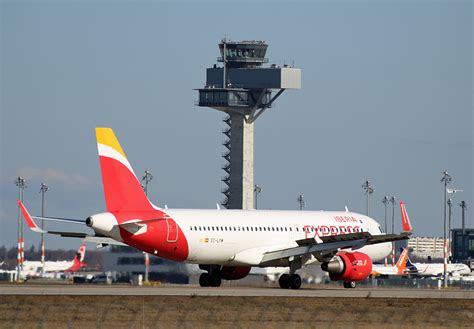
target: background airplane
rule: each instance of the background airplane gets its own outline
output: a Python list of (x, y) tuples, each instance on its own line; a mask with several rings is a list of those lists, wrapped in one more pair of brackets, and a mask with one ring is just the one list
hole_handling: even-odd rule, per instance
[(20, 277), (24, 279), (26, 278), (39, 277), (43, 276), (48, 277), (50, 273), (71, 272), (76, 272), (87, 266), (87, 265), (84, 261), (86, 249), (86, 244), (82, 243), (79, 248), (73, 260), (71, 261), (44, 261), (44, 267), (41, 261), (30, 261), (26, 260), (24, 263), (23, 269), (20, 273)]

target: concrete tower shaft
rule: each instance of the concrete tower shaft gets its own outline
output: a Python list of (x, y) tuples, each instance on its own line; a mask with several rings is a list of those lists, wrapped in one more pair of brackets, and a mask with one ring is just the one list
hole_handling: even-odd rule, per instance
[(224, 118), (224, 122), (230, 127), (223, 132), (228, 138), (222, 143), (228, 150), (222, 155), (227, 162), (223, 167), (227, 174), (222, 179), (227, 186), (222, 192), (226, 197), (222, 205), (229, 209), (252, 209), (254, 205), (253, 195), (254, 177), (254, 124), (246, 122), (244, 114), (232, 113)]
[[(221, 167), (227, 174), (221, 179), (227, 186), (221, 192), (226, 196), (222, 205), (229, 209), (254, 209), (254, 122), (266, 109), (271, 108), (274, 101), (282, 94), (285, 89), (301, 89), (301, 70), (287, 65), (280, 67), (274, 64), (269, 67), (261, 67), (269, 61), (265, 57), (268, 45), (262, 41), (251, 41), (233, 42), (223, 39), (219, 46), (221, 57), (217, 61), (223, 63), (222, 67), (213, 66), (207, 69), (206, 84), (204, 88), (199, 89), (199, 101), (195, 104), (202, 107), (210, 107), (226, 113), (224, 121), (227, 125), (223, 132), (227, 139), (223, 143), (226, 149), (222, 156), (227, 162)], [(275, 95), (271, 95), (273, 90), (277, 90)]]

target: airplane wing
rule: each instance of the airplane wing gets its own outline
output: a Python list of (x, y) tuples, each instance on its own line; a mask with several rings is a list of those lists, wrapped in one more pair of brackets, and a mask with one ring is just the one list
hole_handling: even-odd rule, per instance
[[(56, 221), (60, 221), (69, 223), (82, 224), (85, 226), (86, 222), (81, 220), (60, 218), (54, 217), (45, 217), (31, 216), (26, 208), (22, 202), (18, 200), (18, 204), (27, 224), (29, 228), (35, 232), (40, 233), (45, 233), (49, 234), (58, 235), (65, 237), (81, 238), (87, 241), (91, 242), (95, 242), (94, 239), (105, 239), (109, 240), (114, 241), (114, 240), (108, 238), (91, 235), (84, 232), (77, 232), (55, 231), (50, 231), (42, 229), (35, 223), (34, 219), (42, 219)], [(106, 244), (112, 244), (110, 241)], [(96, 243), (102, 243), (101, 241)]]
[(412, 227), (403, 201), (400, 201), (400, 207), (402, 218), (402, 227), (403, 231), (399, 234), (394, 234), (372, 235), (368, 232), (360, 232), (328, 236), (321, 237), (322, 242), (318, 243), (314, 238), (299, 240), (295, 241), (299, 246), (290, 248), (278, 250), (274, 250), (264, 253), (261, 263), (265, 263), (275, 260), (298, 256), (313, 255), (319, 259), (324, 258), (325, 256), (337, 253), (341, 249), (358, 249), (366, 245), (370, 245), (408, 239), (412, 232)]
[(354, 233), (337, 235), (321, 237), (322, 242), (318, 243), (314, 238), (299, 240), (296, 241), (298, 247), (283, 249), (265, 253), (261, 262), (264, 263), (275, 260), (298, 256), (302, 256), (312, 254), (317, 254), (322, 255), (334, 253), (341, 249), (349, 249), (347, 248), (357, 249), (366, 245), (375, 244), (394, 241), (408, 239), (411, 233), (407, 232), (403, 232), (398, 235), (393, 234), (379, 235), (372, 235), (368, 232), (360, 232)]
[[(58, 221), (68, 223), (81, 224), (85, 226), (86, 222), (83, 220), (74, 219), (70, 219), (55, 217), (49, 217), (31, 216), (26, 208), (22, 202), (18, 200), (18, 204), (21, 210), (29, 228), (37, 233), (41, 233), (57, 235), (64, 237), (80, 238), (87, 242), (93, 243), (104, 246), (109, 245), (117, 245), (128, 246), (123, 243), (110, 238), (101, 236), (93, 235), (83, 232), (50, 231), (42, 229), (35, 223), (34, 219), (43, 219), (53, 221)], [(164, 219), (160, 218), (158, 219), (154, 219), (138, 222), (140, 223), (132, 222), (124, 223), (124, 228), (129, 229), (136, 227), (137, 229), (141, 228), (145, 224), (155, 221)]]

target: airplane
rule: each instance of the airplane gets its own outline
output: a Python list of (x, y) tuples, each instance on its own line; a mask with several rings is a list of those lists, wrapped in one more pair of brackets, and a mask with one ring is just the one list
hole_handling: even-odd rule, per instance
[[(375, 220), (360, 214), (349, 212), (321, 211), (244, 210), (162, 209), (153, 204), (146, 196), (112, 128), (95, 128), (105, 198), (106, 212), (90, 216), (86, 220), (31, 216), (20, 200), (18, 204), (30, 229), (36, 232), (54, 234), (66, 237), (82, 238), (87, 242), (93, 242), (101, 246), (112, 244), (127, 245), (157, 256), (175, 261), (199, 264), (199, 268), (205, 272), (200, 275), (199, 282), (202, 287), (220, 287), (222, 280), (238, 280), (248, 275), (252, 267), (289, 267), (289, 273), (281, 276), (279, 280), (280, 287), (286, 289), (300, 289), (301, 277), (295, 272), (305, 265), (319, 262), (323, 270), (328, 272), (332, 280), (344, 282), (344, 288), (355, 288), (357, 281), (365, 280), (371, 273), (373, 261), (382, 260), (391, 253), (391, 242), (408, 238), (411, 234), (411, 225), (407, 216), (402, 216), (403, 233), (397, 234), (385, 234)], [(95, 233), (46, 231), (38, 227), (33, 220), (41, 219), (65, 222), (91, 228)], [(405, 207), (401, 201), (402, 214)]]
[[(425, 277), (439, 277), (443, 276), (444, 272), (444, 263), (413, 263), (417, 270), (416, 276)], [(446, 272), (448, 276), (454, 277), (467, 276), (471, 275), (471, 270), (466, 264), (460, 263), (448, 263)]]
[(56, 273), (60, 272), (69, 273), (77, 272), (88, 265), (84, 261), (86, 248), (86, 244), (82, 243), (79, 248), (73, 260), (71, 261), (44, 261), (44, 267), (41, 261), (28, 261), (28, 260), (24, 262), (23, 269), (19, 275), (23, 278), (28, 278), (44, 276), (48, 276), (48, 273)]
[(396, 263), (396, 264), (392, 266), (388, 266), (380, 264), (373, 264), (371, 275), (376, 277), (383, 276), (402, 276), (412, 274), (414, 269), (412, 265), (407, 267), (409, 261), (408, 254), (408, 248), (403, 248), (399, 258)]

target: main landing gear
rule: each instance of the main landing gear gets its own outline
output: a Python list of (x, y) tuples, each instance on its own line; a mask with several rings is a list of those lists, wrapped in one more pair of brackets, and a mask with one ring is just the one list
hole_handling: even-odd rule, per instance
[(207, 273), (202, 273), (199, 278), (199, 283), (201, 287), (220, 287), (222, 282), (222, 280), (220, 274), (220, 266), (204, 265), (200, 265), (199, 267), (200, 269), (208, 271)]
[(301, 286), (302, 281), (300, 276), (294, 272), (302, 267), (302, 261), (301, 257), (299, 257), (291, 260), (290, 261), (290, 267), (289, 274), (284, 274), (280, 276), (279, 281), (280, 288), (285, 289), (299, 289)]
[(302, 280), (301, 282), (301, 278), (298, 274), (294, 274), (290, 275), (288, 274), (284, 274), (280, 276), (279, 281), (280, 288), (285, 289), (290, 289), (288, 288), (295, 289), (299, 289), (301, 286)]

